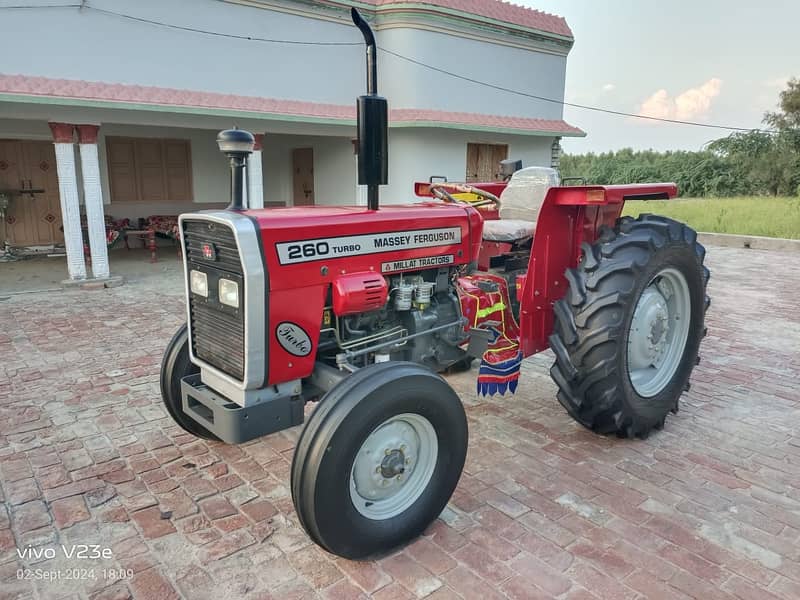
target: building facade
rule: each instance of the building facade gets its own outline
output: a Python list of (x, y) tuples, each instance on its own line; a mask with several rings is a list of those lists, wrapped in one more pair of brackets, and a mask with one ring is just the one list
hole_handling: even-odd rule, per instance
[[(224, 206), (228, 200), (228, 166), (216, 148), (217, 131), (235, 126), (257, 133), (257, 149), (248, 165), (249, 203), (256, 207), (367, 203), (356, 182), (354, 98), (365, 91), (364, 45), (349, 17), (350, 8), (355, 5), (375, 29), (378, 46), (378, 92), (389, 99), (389, 184), (381, 190), (382, 203), (413, 201), (413, 181), (439, 176), (458, 181), (495, 179), (500, 158), (519, 158), (527, 165), (551, 165), (561, 137), (585, 134), (562, 120), (562, 105), (530, 96), (563, 101), (566, 61), (574, 39), (564, 19), (497, 0), (434, 0), (426, 4), (402, 0), (95, 0), (80, 7), (48, 6), (48, 2), (32, 0), (29, 8), (10, 8), (17, 3), (1, 0), (0, 45), (4, 59), (0, 71), (0, 193), (11, 199), (3, 211), (0, 239), (12, 246), (41, 247), (66, 244), (70, 278), (88, 277), (81, 248), (90, 242), (94, 277), (108, 275), (103, 219), (135, 219)], [(527, 95), (514, 94), (497, 88), (511, 88)]]

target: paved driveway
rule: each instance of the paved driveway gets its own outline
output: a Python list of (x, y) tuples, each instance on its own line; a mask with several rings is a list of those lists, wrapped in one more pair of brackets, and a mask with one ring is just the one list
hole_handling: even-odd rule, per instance
[[(17, 295), (0, 302), (0, 535), (0, 598), (240, 598), (502, 598), (771, 598), (800, 599), (800, 340), (798, 255), (721, 248), (709, 250), (712, 303), (702, 361), (679, 414), (668, 419), (665, 430), (642, 442), (597, 437), (573, 423), (556, 402), (547, 353), (527, 361), (517, 397), (478, 400), (474, 391), (474, 372), (450, 378), (467, 405), (472, 438), (465, 472), (450, 505), (423, 537), (401, 551), (376, 562), (351, 562), (333, 558), (311, 544), (296, 522), (287, 484), (296, 430), (237, 447), (199, 441), (175, 428), (160, 406), (157, 378), (162, 349), (184, 314), (177, 271), (158, 266), (160, 275), (110, 290)], [(106, 558), (66, 557), (75, 544), (97, 544)], [(39, 580), (17, 580), (19, 569)], [(60, 572), (59, 582), (43, 579)]]

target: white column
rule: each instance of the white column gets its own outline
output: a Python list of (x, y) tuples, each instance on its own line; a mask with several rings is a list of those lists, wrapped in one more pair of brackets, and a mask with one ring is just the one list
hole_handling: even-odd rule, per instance
[(355, 165), (355, 204), (358, 206), (367, 206), (367, 186), (359, 185), (358, 180), (358, 155), (357, 148), (358, 150), (357, 139), (351, 140), (353, 146)]
[(96, 278), (109, 278), (109, 266), (103, 200), (101, 186), (97, 139), (98, 125), (78, 125), (81, 169), (84, 191), (84, 202), (88, 228), (88, 234), (90, 246), (92, 274)]
[(84, 258), (76, 170), (74, 146), (72, 138), (74, 126), (58, 123), (49, 123), (53, 132), (59, 187), (59, 192), (68, 268), (69, 278), (75, 280), (86, 279), (86, 267)]
[(255, 209), (264, 208), (263, 181), (262, 158), (262, 146), (263, 134), (254, 134), (256, 141), (254, 150), (247, 159), (247, 175), (248, 187), (247, 191), (248, 201), (248, 208)]
[(555, 137), (551, 146), (551, 168), (558, 170), (560, 169), (560, 161), (562, 150), (560, 143), (561, 137)]
[(262, 150), (256, 150), (251, 153), (247, 160), (247, 167), (248, 187), (247, 191), (248, 201), (248, 208), (255, 209), (260, 208), (264, 208), (263, 185), (262, 158)]

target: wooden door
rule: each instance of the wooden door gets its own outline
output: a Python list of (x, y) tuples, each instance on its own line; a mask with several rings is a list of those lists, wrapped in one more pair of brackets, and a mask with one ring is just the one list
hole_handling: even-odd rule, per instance
[(106, 141), (109, 181), (112, 203), (137, 201), (139, 197), (139, 187), (135, 163), (135, 143), (133, 138), (117, 138), (107, 137)]
[(4, 213), (0, 229), (0, 245), (4, 244), (6, 240), (10, 240), (8, 232), (16, 220), (16, 213), (13, 217), (9, 211), (13, 210), (16, 198), (16, 191), (24, 185), (19, 163), (19, 142), (11, 140), (0, 140), (0, 191), (12, 204)]
[(297, 206), (314, 205), (313, 148), (300, 148), (292, 150), (293, 190), (293, 205)]
[[(44, 141), (0, 141), (0, 188), (24, 191), (13, 195), (5, 220), (6, 226), (5, 236), (12, 246), (26, 246), (49, 245), (63, 242), (63, 235), (56, 162), (53, 142)], [(24, 190), (36, 190), (41, 189), (43, 193), (25, 193)]]
[(191, 202), (193, 198), (190, 142), (186, 140), (151, 138), (137, 138), (108, 136), (106, 140), (111, 198), (113, 203), (132, 202)]
[(171, 202), (191, 202), (193, 197), (192, 190), (190, 144), (188, 140), (164, 140), (164, 155), (166, 186), (167, 196)]
[(141, 200), (152, 202), (166, 201), (163, 145), (160, 139), (136, 139), (136, 166), (138, 173), (138, 186)]
[(497, 181), (501, 180), (499, 161), (505, 160), (508, 156), (508, 146), (506, 145), (469, 143), (467, 147), (467, 159), (466, 182), (484, 182)]

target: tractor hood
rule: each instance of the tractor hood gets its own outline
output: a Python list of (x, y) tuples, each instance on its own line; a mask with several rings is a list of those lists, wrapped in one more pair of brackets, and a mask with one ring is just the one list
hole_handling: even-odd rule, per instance
[[(466, 205), (431, 203), (386, 207), (376, 211), (363, 207), (323, 206), (233, 211), (205, 211), (180, 215), (187, 281), (190, 273), (198, 270), (210, 289), (215, 289), (221, 277), (235, 282), (244, 310), (217, 305), (215, 291), (205, 297), (187, 293), (191, 336), (205, 326), (207, 346), (195, 344), (207, 378), (216, 377), (209, 385), (218, 387), (232, 375), (230, 386), (240, 390), (260, 389), (263, 385), (285, 383), (309, 376), (313, 369), (323, 310), (331, 288), (350, 289), (354, 281), (385, 289), (384, 277), (477, 263), (483, 224), (479, 211)], [(219, 360), (221, 344), (226, 344), (226, 362)], [(229, 357), (239, 357), (233, 365)]]
[(251, 210), (241, 213), (254, 221), (261, 234), (261, 239), (271, 290), (294, 289), (301, 285), (315, 285), (331, 283), (337, 276), (346, 273), (374, 271), (386, 274), (425, 267), (465, 264), (477, 260), (482, 230), (482, 220), (477, 210), (467, 206), (429, 202), (410, 205), (386, 206), (377, 211), (351, 206), (320, 206)]

